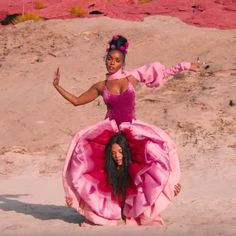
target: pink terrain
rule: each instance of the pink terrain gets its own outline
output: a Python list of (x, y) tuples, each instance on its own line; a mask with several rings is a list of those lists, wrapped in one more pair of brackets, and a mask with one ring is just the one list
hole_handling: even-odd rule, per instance
[[(108, 16), (112, 18), (116, 18), (130, 20), (142, 20), (145, 16), (154, 15), (165, 15), (174, 16), (189, 24), (205, 27), (213, 27), (223, 29), (231, 29), (236, 28), (236, 0), (204, 0), (206, 1), (192, 0), (185, 1), (179, 0), (153, 0), (146, 3), (142, 3), (138, 0), (91, 0), (87, 1), (81, 0), (44, 0), (36, 1), (24, 0), (20, 1), (10, 0), (0, 1), (0, 20), (3, 20), (6, 16), (8, 14), (27, 12), (34, 12), (47, 19), (59, 18), (62, 19), (75, 17), (70, 12), (71, 7), (82, 7), (85, 12), (84, 17), (104, 16)], [(35, 2), (39, 2), (44, 4), (44, 9), (35, 9)], [(97, 13), (101, 14), (91, 14), (91, 12)]]

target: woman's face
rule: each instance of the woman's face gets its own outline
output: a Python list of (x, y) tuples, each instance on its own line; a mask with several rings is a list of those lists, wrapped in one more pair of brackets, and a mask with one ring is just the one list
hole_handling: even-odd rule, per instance
[(121, 166), (123, 162), (123, 153), (122, 149), (120, 145), (115, 143), (115, 144), (112, 145), (112, 147), (111, 151), (113, 159), (119, 167), (120, 166)]
[(123, 67), (124, 63), (124, 58), (123, 54), (119, 51), (117, 50), (113, 50), (109, 52), (106, 58), (106, 67), (109, 74), (111, 74), (116, 73), (119, 69)]

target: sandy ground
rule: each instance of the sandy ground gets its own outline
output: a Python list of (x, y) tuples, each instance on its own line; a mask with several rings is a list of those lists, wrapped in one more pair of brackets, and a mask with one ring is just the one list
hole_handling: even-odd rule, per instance
[[(173, 17), (156, 16), (147, 18), (142, 22), (132, 22), (104, 17), (89, 19), (57, 20), (36, 23), (28, 22), (8, 28), (1, 29), (0, 40), (0, 123), (1, 127), (0, 134), (0, 182), (0, 235), (111, 235), (165, 235), (226, 235), (236, 235), (236, 191), (235, 187), (236, 141), (236, 30), (221, 30), (206, 28), (199, 28), (188, 25)], [(58, 95), (52, 85), (53, 74), (58, 65), (62, 72), (62, 85), (77, 95), (95, 82), (104, 79), (105, 70), (103, 58), (108, 41), (112, 35), (117, 33), (125, 34), (131, 43), (126, 66), (128, 70), (157, 60), (168, 66), (181, 61), (196, 61), (197, 57), (209, 67), (198, 72), (187, 72), (177, 77), (168, 79), (159, 89), (150, 89), (140, 86), (137, 93), (137, 118), (156, 125), (167, 131), (177, 142), (180, 158), (182, 173), (181, 183), (184, 189), (162, 216), (167, 224), (163, 227), (134, 227), (128, 226), (104, 227), (84, 225), (79, 227), (82, 217), (64, 205), (64, 198), (60, 175), (68, 146), (75, 132), (104, 118), (106, 108), (100, 98), (85, 106), (74, 107)]]

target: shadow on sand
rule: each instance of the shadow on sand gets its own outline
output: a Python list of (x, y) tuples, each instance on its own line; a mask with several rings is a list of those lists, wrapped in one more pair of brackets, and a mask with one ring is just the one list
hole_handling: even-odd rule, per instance
[(36, 204), (23, 202), (16, 199), (22, 196), (26, 196), (29, 194), (8, 194), (10, 195), (4, 194), (6, 195), (0, 195), (0, 208), (4, 211), (13, 211), (27, 215), (30, 215), (38, 219), (45, 220), (51, 220), (53, 219), (62, 220), (69, 223), (80, 224), (84, 222), (85, 218), (73, 209), (70, 208), (66, 206), (50, 205)]

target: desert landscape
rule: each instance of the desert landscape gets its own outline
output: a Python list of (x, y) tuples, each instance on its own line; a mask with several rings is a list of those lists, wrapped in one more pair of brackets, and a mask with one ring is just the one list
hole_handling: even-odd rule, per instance
[[(190, 235), (194, 236), (213, 235), (232, 236), (236, 234), (236, 192), (235, 187), (236, 141), (236, 18), (230, 21), (232, 25), (222, 27), (211, 25), (188, 24), (175, 16), (152, 14), (138, 21), (116, 17), (105, 16), (93, 17), (53, 19), (34, 22), (30, 21), (14, 25), (2, 26), (0, 30), (0, 110), (1, 114), (0, 147), (0, 235), (6, 236), (15, 235), (111, 235), (163, 235), (167, 236)], [(126, 70), (131, 70), (142, 65), (156, 61), (160, 62), (168, 67), (182, 61), (195, 62), (199, 59), (202, 64), (198, 72), (185, 72), (175, 77), (167, 79), (159, 88), (152, 89), (139, 85), (136, 102), (136, 115), (138, 119), (148, 122), (164, 129), (177, 142), (182, 174), (181, 179), (182, 191), (162, 215), (165, 222), (165, 227), (143, 226), (129, 226), (123, 225), (102, 227), (83, 224), (83, 217), (65, 205), (61, 174), (65, 156), (71, 140), (76, 132), (103, 119), (105, 115), (106, 108), (101, 97), (89, 104), (79, 107), (74, 107), (58, 95), (52, 83), (57, 66), (61, 69), (61, 84), (70, 91), (78, 95), (97, 81), (104, 80), (106, 71), (104, 64), (105, 49), (111, 36), (120, 33), (128, 38), (130, 45), (126, 63)], [(222, 6), (235, 6), (235, 1), (218, 1)], [(230, 13), (236, 14), (232, 7)], [(228, 17), (222, 17), (222, 23)]]

